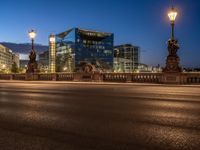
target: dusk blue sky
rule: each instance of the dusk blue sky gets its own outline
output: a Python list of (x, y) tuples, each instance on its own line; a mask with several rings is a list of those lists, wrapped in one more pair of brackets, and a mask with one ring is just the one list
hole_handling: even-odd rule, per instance
[[(164, 65), (167, 54), (166, 42), (170, 36), (170, 24), (167, 16), (167, 12), (171, 5), (171, 0), (1, 0), (0, 11), (0, 16), (1, 20), (0, 25), (0, 41), (23, 43), (29, 42), (29, 39), (27, 35), (28, 30), (33, 29), (37, 30), (38, 36), (37, 34), (36, 42), (42, 44), (48, 45), (48, 36), (52, 33), (59, 33), (73, 27), (77, 27), (96, 30), (98, 31), (113, 32), (115, 36), (115, 45), (130, 43), (141, 47), (141, 62), (151, 65), (155, 65), (159, 64)], [(179, 14), (176, 21), (175, 35), (178, 39), (181, 48), (179, 52), (182, 66), (200, 67), (200, 18), (200, 0), (174, 0), (174, 5), (178, 10)]]

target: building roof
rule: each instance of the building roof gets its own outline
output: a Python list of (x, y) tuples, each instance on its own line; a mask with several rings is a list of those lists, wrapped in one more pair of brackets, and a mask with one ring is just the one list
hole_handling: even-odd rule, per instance
[(63, 38), (68, 35), (71, 31), (76, 30), (78, 30), (78, 32), (85, 36), (92, 36), (102, 38), (102, 37), (109, 36), (113, 35), (113, 33), (107, 32), (103, 32), (92, 30), (85, 29), (79, 28), (72, 28), (68, 30), (60, 33), (55, 36), (57, 36), (61, 38)]
[(82, 32), (88, 32), (96, 34), (100, 33), (101, 34), (108, 35), (109, 36), (113, 34), (113, 33), (108, 32), (104, 32), (92, 30), (85, 29), (79, 28), (75, 28)]
[(137, 46), (130, 44), (120, 44), (122, 45), (117, 45), (113, 47), (115, 48), (128, 47), (134, 47), (139, 48), (139, 46)]

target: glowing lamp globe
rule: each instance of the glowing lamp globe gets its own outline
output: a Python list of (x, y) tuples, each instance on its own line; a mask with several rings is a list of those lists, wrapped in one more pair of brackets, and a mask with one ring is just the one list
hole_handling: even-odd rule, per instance
[(168, 16), (171, 22), (175, 22), (175, 20), (178, 14), (176, 10), (172, 7), (173, 8), (169, 11)]
[(32, 29), (29, 33), (29, 37), (32, 39), (35, 39), (36, 36), (36, 32), (33, 30)]

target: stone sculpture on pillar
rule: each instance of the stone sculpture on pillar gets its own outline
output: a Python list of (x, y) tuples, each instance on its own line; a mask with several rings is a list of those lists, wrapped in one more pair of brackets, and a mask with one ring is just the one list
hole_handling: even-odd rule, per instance
[(179, 48), (178, 42), (177, 40), (173, 38), (174, 39), (169, 39), (168, 42), (168, 49), (169, 55), (167, 57), (166, 63), (166, 67), (164, 68), (164, 72), (171, 73), (177, 73), (182, 71), (181, 67), (179, 66), (180, 60), (180, 59), (177, 54), (177, 52)]

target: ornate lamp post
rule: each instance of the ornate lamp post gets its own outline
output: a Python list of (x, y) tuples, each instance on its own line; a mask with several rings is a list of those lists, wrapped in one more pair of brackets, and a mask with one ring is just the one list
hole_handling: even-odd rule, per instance
[(29, 61), (28, 66), (27, 73), (33, 73), (37, 71), (37, 66), (36, 57), (36, 53), (34, 47), (34, 41), (36, 36), (36, 32), (33, 30), (32, 30), (28, 33), (32, 43), (32, 49), (29, 56)]
[(32, 30), (28, 33), (30, 38), (32, 42), (32, 50), (34, 50), (34, 41), (36, 36), (36, 32), (33, 30)]
[(168, 15), (169, 19), (170, 19), (172, 31), (171, 32), (171, 37), (168, 41), (168, 48), (169, 54), (166, 61), (166, 67), (164, 68), (164, 72), (171, 73), (178, 73), (182, 71), (180, 67), (179, 66), (180, 59), (177, 54), (177, 52), (179, 48), (178, 42), (175, 38), (174, 34), (175, 20), (178, 14), (174, 7), (172, 7), (169, 12)]
[(177, 12), (174, 8), (175, 7), (172, 7), (168, 14), (168, 16), (171, 22), (172, 31), (171, 34), (171, 38), (174, 39), (174, 32), (175, 20), (177, 16), (178, 13)]

